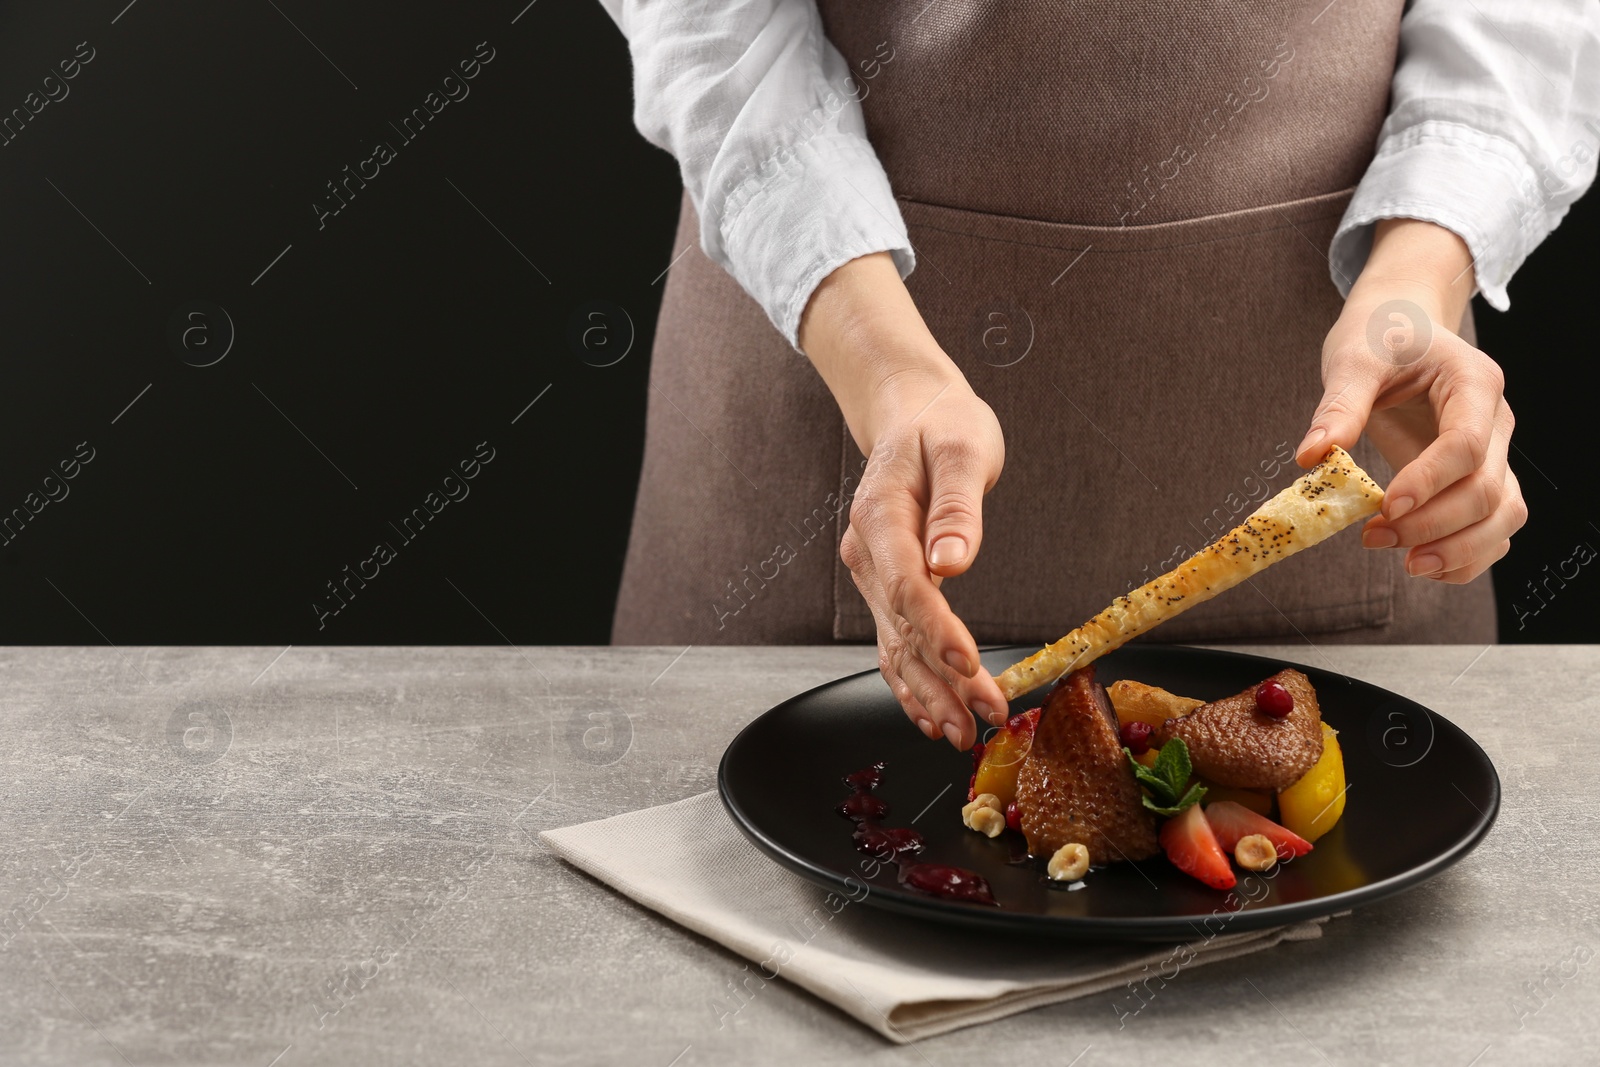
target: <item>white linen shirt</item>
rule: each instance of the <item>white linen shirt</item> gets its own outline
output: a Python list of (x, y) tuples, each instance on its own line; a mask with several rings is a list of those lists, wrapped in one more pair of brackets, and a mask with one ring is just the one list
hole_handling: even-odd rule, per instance
[[(841, 264), (870, 252), (890, 251), (902, 278), (913, 271), (916, 257), (885, 173), (866, 135), (857, 78), (824, 33), (814, 0), (600, 0), (627, 39), (633, 64), (635, 124), (647, 140), (674, 155), (700, 220), (701, 249), (735, 278), (796, 350), (800, 316), (818, 283)], [(1510, 277), (1594, 180), (1600, 147), (1600, 0), (1412, 0), (1401, 20), (1399, 57), (1377, 150), (1338, 227), (1329, 251), (1330, 278), (1344, 296), (1367, 259), (1376, 220), (1404, 216), (1431, 221), (1458, 233), (1472, 252), (1478, 289), (1493, 308), (1506, 310)]]

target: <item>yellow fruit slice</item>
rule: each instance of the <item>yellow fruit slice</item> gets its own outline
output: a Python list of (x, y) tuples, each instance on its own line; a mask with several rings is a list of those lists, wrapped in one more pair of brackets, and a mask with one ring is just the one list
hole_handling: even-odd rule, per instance
[(1281, 824), (1308, 841), (1315, 841), (1333, 827), (1342, 815), (1345, 806), (1346, 784), (1342, 754), (1333, 729), (1325, 721), (1322, 725), (1323, 735), (1323, 753), (1315, 765), (1300, 779), (1277, 795)]
[(1005, 726), (995, 732), (986, 745), (973, 779), (971, 788), (974, 796), (989, 793), (997, 796), (1002, 810), (1016, 799), (1018, 777), (1022, 764), (1031, 749), (1033, 734), (1038, 718), (1037, 708), (1015, 717)]

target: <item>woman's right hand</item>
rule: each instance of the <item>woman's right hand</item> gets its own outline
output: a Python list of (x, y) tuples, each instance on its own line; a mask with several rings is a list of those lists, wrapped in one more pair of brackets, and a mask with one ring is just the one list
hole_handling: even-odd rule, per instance
[(876, 620), (880, 670), (908, 715), (929, 738), (942, 736), (964, 751), (977, 739), (969, 710), (997, 725), (1005, 720), (1007, 705), (996, 683), (979, 662), (976, 642), (951, 609), (940, 588), (943, 580), (968, 570), (982, 541), (982, 497), (998, 480), (1004, 460), (1003, 434), (996, 418), (927, 330), (887, 253), (878, 253), (848, 262), (827, 277), (812, 296), (800, 325), (799, 340), (833, 393), (868, 464), (854, 498), (840, 553)]

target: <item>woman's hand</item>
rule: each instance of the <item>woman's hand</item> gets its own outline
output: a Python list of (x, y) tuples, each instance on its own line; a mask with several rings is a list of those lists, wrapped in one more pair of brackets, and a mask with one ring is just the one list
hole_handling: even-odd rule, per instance
[(969, 709), (986, 719), (1003, 721), (1006, 705), (994, 681), (979, 665), (976, 643), (939, 591), (943, 579), (966, 571), (981, 544), (981, 498), (999, 477), (1003, 459), (1002, 433), (994, 414), (957, 373), (953, 379), (920, 375), (894, 383), (879, 399), (878, 432), (852, 506), (840, 553), (877, 622), (880, 669), (909, 716), (932, 739), (942, 733), (958, 749), (968, 749), (976, 738)]
[(1296, 454), (1301, 466), (1313, 466), (1333, 443), (1349, 450), (1364, 430), (1395, 471), (1380, 512), (1363, 527), (1363, 544), (1369, 548), (1405, 547), (1407, 573), (1457, 584), (1471, 581), (1508, 552), (1510, 536), (1526, 522), (1527, 508), (1507, 458), (1514, 419), (1503, 395), (1504, 376), (1498, 364), (1456, 334), (1473, 289), (1470, 252), (1458, 236), (1443, 228), (1420, 220), (1398, 219), (1379, 222), (1371, 255), (1324, 344), (1322, 364), (1325, 395)]
[(877, 623), (880, 670), (909, 717), (931, 740), (942, 735), (960, 750), (970, 748), (977, 734), (969, 709), (996, 725), (1005, 719), (1007, 704), (993, 679), (981, 665), (975, 641), (939, 591), (943, 579), (965, 573), (981, 547), (981, 498), (998, 480), (1005, 454), (999, 422), (927, 330), (887, 253), (876, 253), (847, 263), (828, 276), (813, 295), (800, 324), (799, 341), (833, 393), (868, 464), (854, 498), (840, 553)]

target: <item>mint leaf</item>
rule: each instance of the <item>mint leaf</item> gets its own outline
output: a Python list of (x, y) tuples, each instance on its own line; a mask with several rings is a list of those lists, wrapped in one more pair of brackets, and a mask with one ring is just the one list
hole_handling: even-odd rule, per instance
[(1166, 779), (1137, 761), (1133, 756), (1130, 749), (1125, 746), (1123, 750), (1134, 771), (1136, 780), (1164, 803), (1170, 804), (1177, 799), (1177, 792), (1173, 790)]
[(1173, 816), (1196, 803), (1206, 794), (1206, 788), (1197, 782), (1184, 791), (1192, 770), (1186, 744), (1181, 738), (1172, 738), (1158, 750), (1153, 767), (1146, 767), (1134, 758), (1129, 748), (1122, 749), (1134, 771), (1136, 779), (1148, 792), (1141, 797), (1144, 807), (1158, 815)]
[(1166, 804), (1158, 804), (1148, 794), (1142, 798), (1144, 807), (1149, 810), (1159, 815), (1168, 817), (1177, 815), (1189, 807), (1197, 803), (1206, 793), (1206, 787), (1196, 782), (1182, 797), (1174, 803)]
[(1176, 804), (1176, 808), (1180, 811), (1199, 802), (1208, 791), (1206, 787), (1196, 781)]
[(1191, 764), (1186, 743), (1180, 737), (1173, 737), (1159, 750), (1154, 769), (1156, 774), (1163, 778), (1169, 785), (1174, 796), (1183, 789), (1191, 774)]
[(1128, 763), (1133, 769), (1133, 776), (1139, 779), (1139, 784), (1148, 785), (1154, 789), (1166, 789), (1166, 779), (1140, 763), (1133, 758), (1133, 749), (1122, 749), (1123, 754), (1128, 758)]

